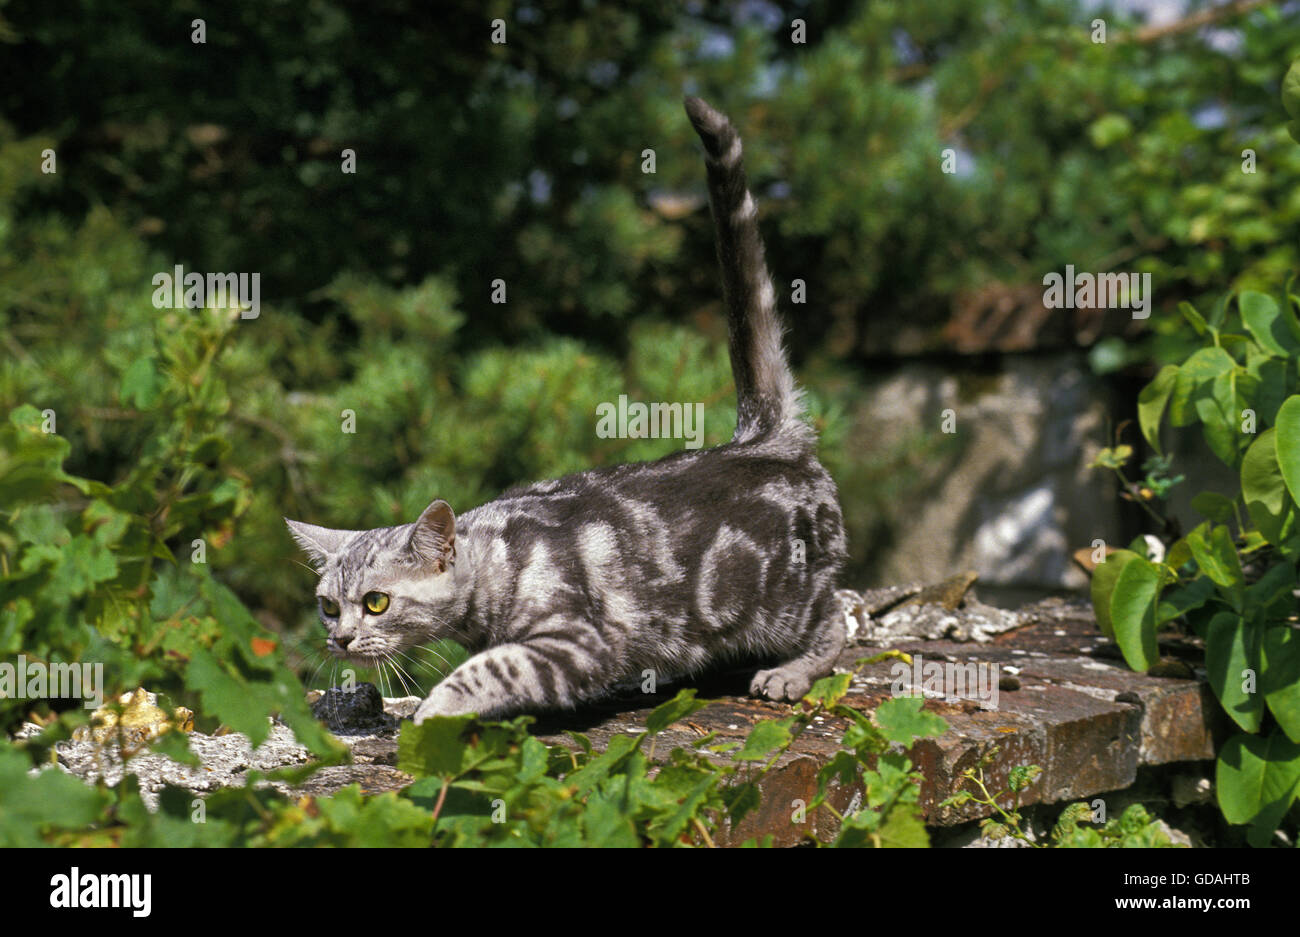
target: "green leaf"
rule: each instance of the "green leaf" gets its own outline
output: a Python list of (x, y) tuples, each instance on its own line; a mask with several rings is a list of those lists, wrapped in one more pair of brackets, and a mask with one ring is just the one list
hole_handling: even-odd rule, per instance
[(155, 360), (151, 357), (141, 357), (131, 363), (121, 377), (120, 398), (137, 409), (146, 410), (154, 405), (161, 393), (163, 384), (155, 366)]
[(640, 744), (645, 737), (645, 732), (633, 735), (621, 734), (611, 736), (604, 752), (594, 757), (580, 769), (568, 775), (567, 782), (577, 787), (580, 794), (592, 790), (609, 776), (631, 753), (639, 751)]
[(1287, 626), (1273, 626), (1265, 632), (1261, 647), (1263, 670), (1260, 685), (1265, 701), (1282, 729), (1291, 741), (1300, 743), (1300, 633)]
[(672, 699), (655, 708), (646, 720), (646, 730), (653, 734), (659, 733), (673, 723), (700, 710), (707, 705), (707, 701), (699, 701), (694, 698), (696, 693), (696, 689), (683, 689)]
[(1122, 469), (1133, 454), (1133, 447), (1126, 445), (1119, 445), (1112, 448), (1102, 448), (1090, 466), (1111, 469)]
[(1281, 88), (1281, 98), (1284, 109), (1293, 119), (1300, 120), (1300, 57), (1292, 62), (1283, 80)]
[(1155, 452), (1161, 453), (1159, 438), (1160, 423), (1170, 396), (1172, 394), (1177, 381), (1179, 369), (1173, 365), (1166, 365), (1160, 370), (1152, 381), (1143, 388), (1138, 397), (1138, 412), (1140, 428), (1144, 437)]
[(1159, 657), (1155, 625), (1155, 610), (1162, 583), (1161, 567), (1135, 555), (1126, 563), (1117, 576), (1110, 600), (1109, 614), (1116, 641), (1128, 664), (1134, 670), (1144, 672), (1157, 662)]
[(910, 748), (917, 738), (941, 736), (948, 728), (947, 722), (938, 715), (923, 709), (924, 700), (919, 697), (897, 697), (882, 702), (875, 711), (875, 720), (886, 739)]
[(1192, 508), (1216, 523), (1221, 524), (1227, 524), (1235, 518), (1235, 506), (1233, 500), (1221, 494), (1211, 491), (1204, 491), (1192, 498), (1191, 503)]
[(1111, 619), (1110, 605), (1116, 582), (1124, 566), (1140, 557), (1130, 550), (1116, 550), (1105, 557), (1093, 572), (1090, 591), (1094, 612), (1101, 630), (1106, 636), (1114, 639), (1114, 631)]
[(1008, 790), (1015, 792), (1022, 791), (1032, 784), (1043, 773), (1040, 765), (1020, 765), (1011, 769), (1008, 776)]
[(1242, 494), (1249, 516), (1264, 538), (1274, 545), (1281, 544), (1288, 519), (1294, 514), (1295, 503), (1290, 496), (1277, 458), (1275, 429), (1270, 428), (1260, 435), (1247, 450), (1242, 462), (1241, 473)]
[(1236, 368), (1236, 363), (1228, 353), (1218, 346), (1198, 350), (1178, 369), (1169, 406), (1170, 423), (1175, 426), (1187, 426), (1197, 418), (1196, 402), (1206, 396), (1216, 378)]
[(1279, 818), (1295, 797), (1297, 785), (1300, 781), (1300, 744), (1289, 740), (1282, 732), (1276, 731), (1267, 736), (1237, 734), (1229, 739), (1220, 752), (1216, 768), (1216, 787), (1219, 804), (1228, 823), (1239, 824), (1249, 823), (1263, 812), (1276, 813)]
[(807, 702), (813, 704), (822, 703), (828, 708), (833, 706), (848, 693), (851, 683), (852, 673), (834, 673), (815, 682), (803, 699)]
[(1088, 128), (1089, 138), (1097, 148), (1106, 148), (1128, 137), (1132, 132), (1132, 126), (1127, 117), (1118, 113), (1108, 113), (1096, 119)]
[(1243, 291), (1238, 298), (1238, 305), (1246, 328), (1263, 349), (1271, 355), (1281, 358), (1293, 357), (1300, 348), (1281, 315), (1278, 304), (1271, 296), (1254, 291)]
[(1201, 608), (1215, 593), (1214, 583), (1206, 577), (1201, 576), (1189, 583), (1175, 587), (1164, 593), (1158, 603), (1156, 621), (1157, 626), (1181, 616), (1190, 611)]
[(1229, 467), (1235, 467), (1242, 438), (1240, 427), (1241, 399), (1237, 386), (1238, 378), (1235, 370), (1229, 370), (1218, 375), (1209, 383), (1208, 388), (1203, 385), (1194, 398), (1194, 408), (1203, 428), (1203, 434), (1212, 452)]
[(790, 730), (794, 722), (793, 716), (778, 720), (766, 720), (758, 722), (752, 729), (741, 750), (732, 757), (738, 761), (754, 761), (765, 760), (771, 752), (789, 743), (791, 738)]
[(470, 715), (452, 717), (434, 716), (417, 725), (413, 722), (402, 722), (398, 740), (398, 769), (416, 777), (431, 776), (445, 778), (455, 777), (462, 772), (465, 761), (464, 752), (466, 746), (462, 738), (468, 726), (476, 720)]
[(900, 802), (894, 804), (886, 815), (878, 831), (881, 845), (886, 848), (929, 848), (930, 842), (924, 820), (915, 805)]
[[(1240, 615), (1227, 611), (1216, 614), (1210, 621), (1206, 635), (1206, 661), (1208, 682), (1228, 714), (1243, 730), (1254, 733), (1259, 729), (1264, 705), (1260, 687), (1260, 658), (1257, 630), (1248, 625)], [(1246, 670), (1255, 676), (1250, 680)]]
[(1187, 541), (1196, 562), (1203, 572), (1218, 585), (1227, 590), (1239, 592), (1244, 583), (1239, 555), (1233, 543), (1229, 529), (1225, 524), (1210, 527), (1209, 538), (1205, 537), (1200, 527), (1188, 534)]
[(45, 845), (43, 834), (59, 829), (80, 829), (93, 823), (107, 804), (107, 799), (99, 790), (56, 768), (47, 769), (34, 776), (28, 774), (31, 764), (25, 755), (6, 746), (0, 749), (0, 847), (28, 847)]
[(615, 795), (595, 791), (588, 799), (581, 815), (583, 827), (587, 841), (585, 845), (593, 847), (634, 848), (640, 846), (640, 841), (630, 817), (624, 812)]
[(1300, 502), (1300, 395), (1291, 395), (1283, 404), (1279, 410), (1275, 421), (1276, 437), (1276, 455), (1283, 479), (1293, 500)]
[(1202, 336), (1206, 334), (1210, 331), (1209, 327), (1198, 311), (1189, 302), (1183, 301), (1178, 304), (1178, 308), (1180, 312), (1184, 317), (1193, 327), (1197, 334)]

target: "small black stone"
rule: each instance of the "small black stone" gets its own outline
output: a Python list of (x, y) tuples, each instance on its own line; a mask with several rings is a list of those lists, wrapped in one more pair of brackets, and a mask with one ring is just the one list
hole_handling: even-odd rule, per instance
[(375, 728), (386, 724), (382, 697), (378, 689), (371, 683), (357, 683), (350, 688), (330, 687), (312, 706), (313, 715), (324, 722), (333, 731), (345, 731)]

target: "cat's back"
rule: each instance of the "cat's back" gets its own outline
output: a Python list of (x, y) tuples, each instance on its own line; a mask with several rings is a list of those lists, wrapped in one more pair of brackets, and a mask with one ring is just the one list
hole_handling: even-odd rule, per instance
[(655, 461), (597, 468), (509, 489), (498, 498), (470, 512), (464, 520), (505, 540), (511, 551), (538, 543), (608, 542), (624, 557), (672, 554), (682, 558), (704, 551), (721, 539), (740, 536), (750, 541), (771, 545), (799, 538), (831, 559), (842, 550), (837, 493), (830, 476), (810, 452), (733, 441), (713, 448), (674, 453)]

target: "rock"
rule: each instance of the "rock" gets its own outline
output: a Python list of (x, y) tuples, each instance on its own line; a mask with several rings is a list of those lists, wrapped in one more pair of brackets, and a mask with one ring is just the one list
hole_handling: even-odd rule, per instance
[(845, 618), (850, 643), (889, 646), (905, 640), (941, 640), (989, 642), (998, 634), (1024, 626), (1028, 621), (1018, 612), (993, 607), (979, 601), (972, 587), (977, 578), (975, 572), (965, 572), (928, 587), (908, 586), (860, 593), (842, 589), (837, 593)]
[(1172, 799), (1175, 806), (1179, 808), (1184, 808), (1190, 805), (1209, 804), (1213, 798), (1213, 783), (1209, 777), (1198, 774), (1178, 774), (1172, 780)]
[(1171, 827), (1168, 823), (1161, 819), (1157, 818), (1154, 822), (1154, 826), (1166, 834), (1176, 846), (1194, 847), (1195, 843), (1190, 835), (1180, 830)]
[[(269, 737), (254, 750), (245, 734), (230, 731), (214, 735), (188, 731), (189, 748), (200, 760), (199, 768), (184, 765), (158, 753), (137, 752), (149, 739), (128, 740), (124, 764), (116, 726), (99, 737), (89, 730), (55, 746), (58, 768), (89, 782), (100, 780), (115, 787), (126, 773), (137, 776), (143, 801), (152, 810), (157, 808), (158, 794), (165, 785), (179, 786), (201, 795), (223, 788), (243, 786), (248, 770), (265, 772), (307, 763), (311, 757), (286, 726), (273, 719)], [(360, 783), (365, 791), (375, 793), (402, 788), (413, 779), (396, 770), (399, 713), (413, 712), (421, 698), (413, 697), (385, 700), (373, 684), (363, 683), (346, 690), (339, 688), (308, 693), (331, 729), (353, 752), (354, 764), (322, 768), (297, 788), (278, 781), (259, 782), (287, 794), (330, 794), (352, 783)], [(133, 724), (125, 728), (139, 729), (173, 722), (156, 705), (155, 695), (136, 690), (134, 710), (124, 695)], [(41, 732), (39, 725), (19, 730), (23, 738)]]
[(322, 721), (335, 733), (368, 733), (377, 730), (392, 730), (396, 728), (397, 720), (385, 712), (384, 701), (378, 689), (371, 683), (360, 683), (347, 687), (330, 687), (312, 705), (312, 714)]
[(131, 756), (130, 748), (124, 764), (116, 739), (104, 743), (87, 738), (59, 743), (55, 746), (59, 769), (91, 782), (101, 779), (110, 786), (116, 786), (126, 772), (135, 775), (139, 781), (142, 797), (149, 809), (156, 809), (158, 792), (166, 785), (182, 787), (201, 795), (224, 787), (243, 786), (245, 773), (250, 770), (266, 771), (307, 762), (309, 757), (307, 749), (298, 743), (289, 729), (280, 723), (273, 723), (269, 737), (254, 750), (245, 735), (233, 732), (220, 736), (192, 732), (187, 736), (190, 747), (201, 763), (198, 768), (178, 763), (163, 755), (146, 752)]
[(384, 711), (399, 720), (412, 718), (423, 698), (418, 696), (409, 696), (400, 698), (384, 698)]
[(114, 706), (100, 706), (91, 716), (92, 725), (76, 729), (72, 738), (77, 741), (91, 741), (100, 745), (121, 743), (127, 747), (128, 754), (144, 748), (152, 741), (173, 728), (182, 732), (191, 732), (193, 728), (193, 713), (184, 707), (177, 707), (170, 718), (157, 704), (157, 695), (141, 687), (122, 695), (118, 700), (121, 710)]
[[(1032, 848), (1032, 844), (1010, 835), (999, 838), (993, 838), (983, 834), (978, 823), (973, 823), (963, 829), (950, 833), (935, 831), (933, 845), (939, 848), (993, 848), (997, 849)], [(1038, 838), (1030, 826), (1025, 831), (1032, 841), (1037, 842)]]
[[(847, 452), (869, 452), (887, 480), (890, 495), (861, 508), (849, 537), (872, 538), (871, 578), (880, 582), (937, 581), (957, 569), (974, 569), (988, 585), (1054, 589), (1086, 587), (1087, 575), (1072, 563), (1071, 550), (1100, 538), (1107, 543), (1122, 543), (1114, 480), (1107, 473), (1088, 468), (1096, 453), (1107, 444), (1108, 387), (1091, 373), (1083, 354), (1073, 352), (1035, 357), (1010, 356), (997, 361), (994, 369), (908, 361), (879, 379), (853, 415), (845, 443)], [(951, 410), (951, 432), (941, 432), (942, 415)]]

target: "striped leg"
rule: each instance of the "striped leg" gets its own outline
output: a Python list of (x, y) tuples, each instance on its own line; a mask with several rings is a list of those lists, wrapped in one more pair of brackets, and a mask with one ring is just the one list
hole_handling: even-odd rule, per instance
[(846, 645), (846, 625), (832, 589), (828, 589), (816, 606), (819, 624), (812, 635), (809, 646), (803, 654), (772, 669), (759, 671), (752, 680), (750, 688), (751, 695), (778, 701), (796, 702), (806, 694), (816, 680), (831, 673), (835, 662)]
[(473, 656), (435, 687), (416, 711), (414, 719), (417, 724), (432, 715), (459, 715), (471, 713), (487, 718), (522, 709), (553, 708), (574, 705), (591, 690), (591, 674), (601, 675), (601, 669), (590, 653), (576, 644), (553, 636), (499, 645)]

